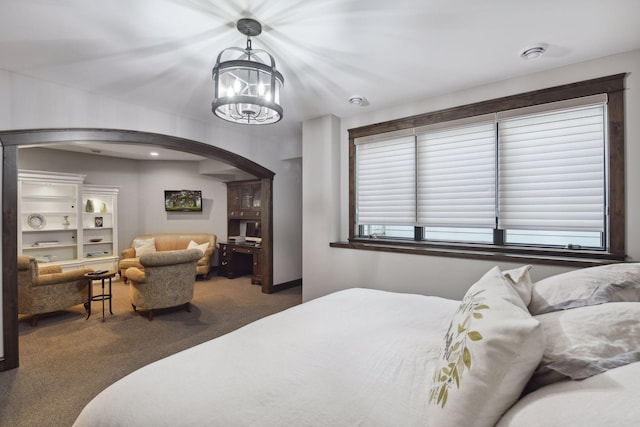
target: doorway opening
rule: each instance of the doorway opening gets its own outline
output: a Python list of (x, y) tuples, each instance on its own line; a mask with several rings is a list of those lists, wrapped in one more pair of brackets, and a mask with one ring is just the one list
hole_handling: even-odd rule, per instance
[(45, 147), (49, 144), (94, 141), (103, 143), (136, 144), (161, 147), (198, 155), (226, 163), (256, 177), (261, 180), (264, 201), (261, 207), (262, 225), (262, 292), (273, 293), (273, 222), (272, 218), (273, 208), (272, 188), (274, 172), (246, 158), (220, 148), (204, 143), (167, 135), (127, 130), (82, 128), (80, 129), (38, 129), (0, 132), (0, 142), (3, 156), (2, 169), (2, 225), (3, 231), (2, 254), (2, 295), (3, 307), (2, 314), (4, 359), (0, 360), (0, 371), (17, 368), (19, 364), (17, 297), (17, 236), (18, 232), (17, 203), (18, 171), (18, 149), (22, 146), (38, 146)]

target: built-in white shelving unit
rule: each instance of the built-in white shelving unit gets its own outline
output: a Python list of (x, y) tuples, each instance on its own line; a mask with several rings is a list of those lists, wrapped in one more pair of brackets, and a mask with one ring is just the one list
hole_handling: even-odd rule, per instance
[(114, 187), (84, 184), (85, 175), (63, 173), (20, 170), (18, 176), (18, 204), (19, 226), (18, 253), (33, 256), (42, 264), (49, 263), (61, 265), (66, 270), (87, 267), (98, 269), (117, 270), (118, 257), (117, 230), (117, 200), (119, 189)]

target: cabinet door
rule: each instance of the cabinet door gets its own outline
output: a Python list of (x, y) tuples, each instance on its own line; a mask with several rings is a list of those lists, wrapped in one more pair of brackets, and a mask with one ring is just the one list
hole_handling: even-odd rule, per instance
[(228, 214), (229, 218), (241, 218), (241, 209), (240, 200), (241, 198), (240, 193), (240, 189), (238, 186), (234, 186), (228, 185)]
[(248, 210), (252, 208), (253, 204), (253, 195), (252, 186), (250, 185), (243, 185), (240, 187), (241, 199), (241, 209), (244, 210)]
[(256, 183), (251, 185), (252, 200), (252, 204), (251, 208), (255, 210), (261, 210), (261, 183)]
[(251, 184), (251, 188), (252, 200), (250, 217), (253, 219), (259, 219), (261, 214), (261, 183), (254, 183), (256, 184)]
[(250, 183), (243, 185), (242, 190), (242, 217), (246, 219), (254, 219), (252, 220), (260, 219), (261, 215), (261, 185), (258, 181), (257, 183)]

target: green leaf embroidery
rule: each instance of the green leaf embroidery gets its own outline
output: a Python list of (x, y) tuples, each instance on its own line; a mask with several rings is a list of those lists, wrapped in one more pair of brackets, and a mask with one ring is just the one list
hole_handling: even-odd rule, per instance
[(483, 337), (480, 332), (476, 331), (470, 331), (468, 334), (469, 339), (470, 339), (473, 341), (478, 341), (483, 339)]
[[(429, 403), (433, 403), (444, 408), (448, 399), (448, 393), (455, 383), (455, 388), (459, 390), (465, 370), (471, 370), (472, 364), (472, 350), (467, 346), (472, 342), (482, 341), (483, 335), (477, 330), (470, 330), (473, 320), (483, 319), (483, 314), (479, 313), (480, 310), (489, 310), (490, 306), (480, 303), (485, 299), (479, 296), (484, 290), (469, 295), (462, 302), (445, 336), (445, 344), (441, 354), (441, 359), (434, 375), (434, 383), (429, 394)], [(459, 319), (464, 319), (461, 323)]]
[(468, 348), (466, 346), (463, 351), (463, 361), (465, 365), (468, 369), (471, 369), (471, 354)]

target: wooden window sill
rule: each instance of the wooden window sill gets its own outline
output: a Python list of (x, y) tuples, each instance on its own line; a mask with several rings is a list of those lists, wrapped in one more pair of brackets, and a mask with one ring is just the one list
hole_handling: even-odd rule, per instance
[(447, 244), (414, 243), (405, 241), (386, 240), (355, 239), (351, 241), (330, 242), (330, 247), (337, 248), (376, 251), (407, 254), (474, 259), (479, 259), (520, 263), (531, 263), (580, 267), (586, 267), (609, 264), (624, 261), (625, 257), (601, 251), (571, 251), (563, 249), (539, 248), (531, 248), (483, 245)]

